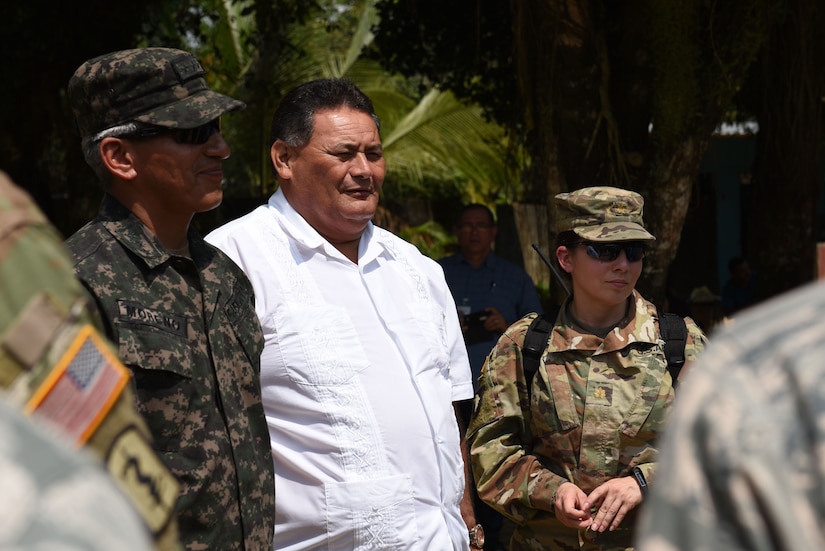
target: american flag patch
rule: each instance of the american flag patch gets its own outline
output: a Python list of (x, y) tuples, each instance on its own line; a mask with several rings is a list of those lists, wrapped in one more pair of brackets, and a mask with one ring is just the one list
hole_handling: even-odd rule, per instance
[(47, 378), (33, 394), (26, 407), (26, 411), (56, 427), (78, 445), (85, 443), (98, 427), (112, 407), (129, 379), (129, 373), (101, 339), (93, 328), (87, 325), (82, 328)]

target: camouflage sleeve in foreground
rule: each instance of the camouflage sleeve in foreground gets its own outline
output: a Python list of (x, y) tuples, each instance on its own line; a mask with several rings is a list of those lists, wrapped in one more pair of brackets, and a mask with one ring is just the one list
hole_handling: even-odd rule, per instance
[(741, 550), (756, 551), (825, 549), (822, 520), (825, 516), (825, 391), (825, 287), (818, 283), (779, 298), (737, 318), (733, 325), (720, 330), (690, 373), (690, 383), (681, 392), (663, 440), (659, 473), (649, 500), (644, 505), (636, 544), (639, 551)]
[(72, 450), (68, 444), (30, 421), (4, 400), (0, 400), (0, 432), (2, 439), (0, 446), (0, 508), (0, 549), (58, 549), (62, 551), (149, 551), (150, 542), (139, 518), (127, 500), (96, 462), (87, 457), (83, 451)]
[(524, 442), (530, 441), (530, 420), (524, 416), (521, 401), (528, 399), (521, 361), (521, 345), (526, 331), (535, 314), (530, 314), (512, 325), (501, 337), (487, 359), (482, 370), (472, 418), (467, 434), (474, 479), (481, 499), (517, 522), (531, 519), (539, 510), (552, 511), (552, 497), (557, 487), (567, 480), (546, 469), (536, 457), (527, 453)]
[[(97, 338), (98, 318), (93, 316), (88, 296), (75, 277), (68, 254), (58, 233), (34, 204), (29, 196), (0, 172), (0, 330), (0, 389), (6, 389), (9, 402), (21, 410), (34, 409), (34, 418), (42, 419), (39, 410), (31, 406), (33, 396), (40, 396), (39, 406), (54, 403), (62, 408), (54, 411), (63, 425), (55, 427), (60, 431), (77, 430), (76, 445), (82, 444), (104, 462), (118, 485), (130, 498), (154, 537), (157, 549), (168, 550), (179, 549), (177, 523), (174, 513), (178, 484), (150, 447), (148, 429), (136, 410), (130, 386), (104, 388), (93, 385), (74, 393), (66, 383), (73, 364), (73, 348), (83, 334), (92, 334)], [(115, 375), (110, 365), (119, 362), (115, 359), (110, 363), (95, 364), (109, 376)], [(109, 345), (102, 343), (104, 353)]]

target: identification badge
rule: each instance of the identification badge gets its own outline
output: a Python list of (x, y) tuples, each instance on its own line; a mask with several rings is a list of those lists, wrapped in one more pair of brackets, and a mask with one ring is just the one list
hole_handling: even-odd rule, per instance
[(51, 372), (33, 394), (26, 406), (25, 411), (57, 427), (79, 446), (85, 443), (101, 423), (116, 401), (129, 379), (129, 372), (109, 349), (91, 325), (85, 325), (79, 332)]

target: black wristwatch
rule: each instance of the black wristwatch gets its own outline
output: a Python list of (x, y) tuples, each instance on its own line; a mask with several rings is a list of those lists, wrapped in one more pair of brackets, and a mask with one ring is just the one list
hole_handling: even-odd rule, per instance
[(482, 525), (476, 524), (473, 528), (469, 530), (469, 536), (470, 546), (479, 549), (484, 549), (485, 540), (484, 531)]
[(646, 480), (643, 473), (639, 467), (635, 467), (630, 471), (634, 477), (640, 488), (643, 499), (647, 497), (648, 488)]

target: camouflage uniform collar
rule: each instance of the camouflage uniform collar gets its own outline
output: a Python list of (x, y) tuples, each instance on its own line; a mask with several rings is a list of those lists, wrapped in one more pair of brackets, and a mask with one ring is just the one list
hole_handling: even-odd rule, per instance
[[(350, 261), (328, 241), (290, 204), (280, 187), (269, 199), (267, 206), (278, 212), (277, 222), (285, 233), (304, 247), (316, 251), (330, 258), (349, 263)], [(374, 242), (374, 224), (370, 220), (361, 236), (359, 247), (359, 257), (358, 264), (366, 264), (384, 251), (369, 253), (370, 244)]]
[(656, 311), (654, 306), (643, 298), (639, 292), (634, 290), (630, 298), (631, 306), (623, 323), (616, 327), (604, 338), (588, 333), (583, 333), (578, 331), (567, 313), (567, 309), (571, 298), (566, 299), (562, 306), (561, 327), (556, 327), (555, 332), (561, 331), (562, 339), (551, 339), (549, 351), (558, 352), (568, 350), (591, 350), (595, 355), (624, 349), (632, 342), (643, 342), (653, 345), (658, 342), (658, 332), (655, 325)]
[[(110, 234), (128, 250), (142, 259), (151, 270), (172, 259), (170, 251), (160, 242), (158, 238), (146, 230), (146, 226), (127, 208), (115, 198), (107, 193), (104, 197), (98, 218)], [(206, 246), (195, 230), (190, 227), (188, 231), (188, 237), (192, 258), (196, 265), (202, 264)]]
[(628, 323), (633, 307), (632, 295), (626, 299), (625, 310), (623, 316), (619, 321), (611, 325), (607, 325), (602, 327), (597, 327), (588, 325), (576, 318), (572, 311), (571, 305), (571, 301), (566, 302), (564, 314), (567, 320), (569, 320), (572, 326), (582, 329), (588, 333), (592, 334), (604, 339), (608, 333), (612, 332), (616, 328), (622, 328)]

